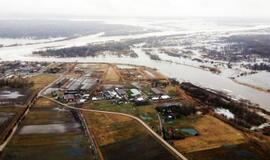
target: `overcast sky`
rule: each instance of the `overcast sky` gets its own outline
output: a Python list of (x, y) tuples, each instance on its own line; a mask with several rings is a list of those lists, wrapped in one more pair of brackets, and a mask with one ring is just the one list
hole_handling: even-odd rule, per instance
[(50, 16), (54, 15), (61, 16), (128, 16), (132, 17), (137, 16), (141, 17), (146, 16), (156, 17), (179, 16), (183, 17), (188, 16), (204, 16), (215, 17), (219, 16), (226, 17), (270, 17), (270, 0), (0, 0), (0, 17), (13, 17), (23, 15), (46, 15)]

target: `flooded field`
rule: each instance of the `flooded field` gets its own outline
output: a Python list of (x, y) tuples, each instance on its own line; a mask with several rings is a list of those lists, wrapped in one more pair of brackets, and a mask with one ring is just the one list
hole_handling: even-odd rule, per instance
[(5, 107), (0, 107), (0, 142), (2, 143), (5, 139), (9, 132), (9, 131), (13, 126), (16, 122), (19, 117), (23, 112), (25, 108), (20, 106), (19, 107), (11, 106), (3, 106)]
[(21, 94), (17, 91), (13, 92), (9, 91), (4, 91), (0, 93), (0, 96), (3, 100), (4, 98), (11, 99), (18, 99), (16, 98), (21, 97), (25, 96)]
[(270, 90), (270, 84), (269, 82), (270, 76), (269, 72), (262, 72), (255, 74), (241, 77), (236, 79), (238, 80), (238, 81), (249, 84), (258, 86), (259, 87), (269, 90)]
[(42, 134), (59, 133), (74, 132), (78, 132), (80, 131), (79, 127), (81, 126), (77, 123), (72, 123), (70, 124), (56, 124), (38, 125), (29, 125), (25, 126), (21, 129), (19, 133), (20, 135), (33, 134)]
[(86, 119), (88, 124), (94, 135), (99, 146), (104, 159), (109, 160), (129, 159), (131, 160), (135, 159), (148, 160), (169, 160), (176, 159), (173, 155), (146, 131), (139, 123), (132, 119), (127, 117), (115, 115), (103, 114), (96, 113), (84, 112), (84, 116)]
[(0, 112), (0, 125), (4, 124), (6, 122), (11, 119), (14, 115), (14, 113), (10, 113)]
[(25, 104), (30, 95), (32, 94), (30, 89), (20, 89), (6, 88), (2, 88), (4, 89), (0, 89), (0, 106), (1, 104), (3, 105), (18, 104), (22, 105)]
[(89, 154), (88, 143), (87, 138), (84, 133), (79, 122), (78, 121), (69, 110), (65, 111), (66, 110), (60, 111), (54, 109), (60, 107), (55, 104), (51, 102), (44, 99), (39, 99), (35, 104), (20, 126), (17, 132), (12, 139), (2, 154), (1, 159), (9, 160), (10, 159), (14, 160), (17, 159), (32, 159), (45, 160), (49, 159), (82, 160), (89, 158)]

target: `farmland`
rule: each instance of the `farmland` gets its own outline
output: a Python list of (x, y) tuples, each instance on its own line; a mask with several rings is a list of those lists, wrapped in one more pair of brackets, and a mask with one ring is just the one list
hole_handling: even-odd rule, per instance
[(187, 152), (187, 153), (191, 152), (216, 148), (226, 145), (240, 144), (244, 142), (245, 142), (245, 138), (243, 134), (230, 126), (215, 118), (207, 115), (207, 116), (198, 117), (194, 118), (188, 118), (180, 119), (177, 123), (176, 127), (192, 127), (196, 129), (199, 133), (199, 136), (189, 137), (182, 140), (178, 140), (174, 141), (174, 146), (181, 151)]
[(29, 78), (29, 81), (33, 82), (33, 85), (29, 88), (12, 88), (8, 87), (0, 88), (0, 110), (1, 116), (0, 114), (1, 119), (4, 118), (0, 125), (0, 139), (2, 143), (7, 137), (10, 131), (15, 125), (22, 115), (24, 113), (31, 102), (35, 97), (37, 93), (37, 92), (56, 79), (55, 75), (40, 74)]
[[(218, 148), (190, 153), (187, 154), (188, 158), (194, 160), (212, 160), (214, 159), (225, 160), (269, 160), (269, 156), (270, 156), (269, 150), (265, 150), (265, 148), (262, 148), (258, 146), (258, 144), (250, 142), (249, 143), (245, 143), (236, 145), (228, 145)], [(269, 148), (269, 143), (268, 146)]]
[(170, 152), (166, 149), (161, 146), (150, 134), (147, 130), (134, 120), (128, 117), (115, 115), (95, 113), (85, 112), (83, 113), (86, 118), (86, 120), (94, 135), (102, 153), (105, 159), (113, 160), (120, 159), (158, 159), (162, 160), (169, 159), (175, 159)]
[(83, 108), (92, 109), (104, 111), (108, 111), (124, 113), (136, 116), (138, 117), (151, 127), (153, 129), (158, 132), (160, 132), (159, 123), (158, 117), (153, 105), (149, 105), (137, 107), (132, 104), (126, 104), (116, 105), (112, 104), (109, 102), (93, 102), (95, 103), (85, 104)]
[[(81, 129), (80, 125), (69, 110), (66, 110), (59, 106), (49, 101), (43, 99), (39, 99), (31, 110), (29, 114), (22, 123), (20, 127), (2, 155), (2, 159), (45, 159), (58, 159), (61, 157), (66, 160), (81, 159), (86, 159), (90, 153), (88, 147), (87, 138), (84, 134), (83, 130)], [(52, 124), (53, 125), (57, 126), (57, 130), (51, 128)]]
[[(184, 82), (180, 84), (176, 79), (167, 77), (159, 73), (156, 69), (140, 66), (99, 63), (53, 63), (44, 68), (39, 72), (25, 76), (32, 86), (27, 89), (23, 88), (12, 89), (5, 87), (0, 89), (0, 94), (4, 95), (0, 99), (4, 104), (0, 108), (1, 132), (3, 136), (1, 140), (7, 142), (1, 155), (0, 159), (59, 159), (59, 156), (63, 159), (104, 159), (112, 160), (125, 159), (160, 160), (186, 158), (192, 160), (217, 160), (214, 158), (221, 158), (223, 153), (233, 153), (224, 157), (228, 159), (244, 160), (248, 156), (256, 160), (266, 158), (270, 147), (269, 139), (259, 127), (262, 122), (269, 122), (255, 112), (250, 115), (260, 118), (254, 120), (247, 119), (247, 115), (243, 115), (246, 121), (258, 128), (257, 132), (239, 125), (241, 121), (235, 121), (234, 117), (241, 118), (238, 113), (244, 108), (229, 108), (228, 112), (232, 114), (230, 120), (222, 113), (218, 113), (213, 106), (208, 105), (199, 99), (204, 94), (211, 92)], [(214, 98), (210, 97), (207, 101), (210, 105), (211, 100), (216, 102), (220, 97), (229, 100), (224, 94), (220, 95), (213, 93)], [(217, 107), (226, 107), (226, 101)], [(199, 95), (192, 91), (198, 89)], [(9, 134), (12, 128), (17, 129)], [(10, 99), (4, 98), (10, 95)], [(221, 108), (222, 112), (227, 108)], [(7, 141), (7, 135), (11, 135)], [(46, 156), (40, 156), (46, 152)], [(42, 93), (38, 94), (41, 89)]]
[(31, 82), (32, 80), (34, 84), (34, 86), (32, 86), (33, 91), (34, 90), (39, 89), (39, 90), (43, 88), (49, 84), (50, 83), (54, 81), (52, 80), (56, 80), (57, 76), (52, 74), (39, 74), (41, 75), (37, 75), (29, 78)]

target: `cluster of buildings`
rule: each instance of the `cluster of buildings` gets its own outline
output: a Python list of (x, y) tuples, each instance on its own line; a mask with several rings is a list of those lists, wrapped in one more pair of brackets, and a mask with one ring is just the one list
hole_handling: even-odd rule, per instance
[(149, 103), (152, 101), (162, 100), (166, 100), (171, 99), (171, 97), (162, 91), (157, 88), (152, 88), (151, 91), (151, 95), (147, 94), (141, 89), (139, 87), (131, 86), (126, 87), (124, 86), (118, 87), (120, 86), (116, 87), (113, 87), (105, 88), (97, 93), (92, 98), (93, 101), (104, 100), (110, 100), (116, 103), (123, 103), (132, 102), (137, 105), (144, 105)]
[(3, 78), (9, 78), (15, 75), (26, 75), (43, 72), (45, 70), (46, 66), (46, 64), (45, 63), (33, 62), (29, 62), (15, 61), (13, 62), (2, 62), (0, 65), (0, 77)]
[(135, 88), (128, 88), (121, 86), (123, 87), (114, 87), (106, 88), (96, 94), (96, 96), (92, 97), (93, 102), (94, 101), (101, 100), (110, 100), (116, 103), (124, 103), (129, 101), (140, 100), (144, 100), (142, 92), (138, 89), (134, 87)]
[(93, 90), (93, 89), (99, 81), (99, 80), (94, 78), (89, 75), (85, 75), (77, 79), (70, 79), (67, 85), (65, 86), (64, 95), (63, 97), (66, 102), (78, 102), (83, 103), (87, 101), (89, 99), (90, 95), (90, 91)]
[[(163, 124), (164, 123), (172, 124), (171, 122), (180, 118), (195, 114), (196, 112), (195, 108), (190, 106), (187, 106), (181, 103), (166, 103), (156, 107), (156, 109)], [(183, 139), (186, 137), (199, 135), (198, 131), (195, 129), (190, 127), (186, 128), (183, 128), (183, 126), (173, 125), (162, 125), (162, 131), (164, 139), (168, 140)]]
[(181, 111), (180, 113), (179, 108), (183, 106), (181, 103), (167, 103), (169, 104), (164, 104), (160, 106), (156, 107), (156, 109), (158, 112), (162, 117), (164, 121), (168, 121), (171, 120), (176, 119), (181, 115)]

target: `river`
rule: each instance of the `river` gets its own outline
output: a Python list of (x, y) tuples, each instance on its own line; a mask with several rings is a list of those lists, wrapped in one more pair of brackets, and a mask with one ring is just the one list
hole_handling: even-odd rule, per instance
[(162, 73), (167, 76), (171, 77), (176, 78), (181, 81), (188, 81), (195, 84), (200, 86), (222, 91), (226, 92), (231, 95), (237, 98), (242, 98), (247, 99), (254, 103), (259, 104), (263, 108), (270, 111), (270, 94), (258, 91), (254, 89), (234, 83), (233, 81), (226, 77), (217, 75), (207, 71), (202, 70), (198, 68), (193, 67), (182, 64), (172, 63), (164, 61), (155, 61), (150, 59), (139, 46), (132, 49), (140, 56), (137, 58), (123, 57), (107, 56), (80, 58), (81, 57), (71, 58), (59, 58), (34, 56), (31, 52), (49, 47), (61, 48), (63, 47), (80, 46), (85, 45), (89, 43), (96, 42), (100, 42), (125, 39), (167, 35), (178, 34), (183, 32), (168, 32), (164, 31), (164, 32), (149, 33), (136, 35), (116, 36), (109, 36), (107, 37), (100, 33), (62, 41), (29, 45), (16, 46), (12, 47), (6, 47), (0, 48), (0, 61), (12, 61), (16, 60), (27, 61), (34, 61), (67, 62), (100, 62), (119, 63), (141, 65), (156, 68)]

